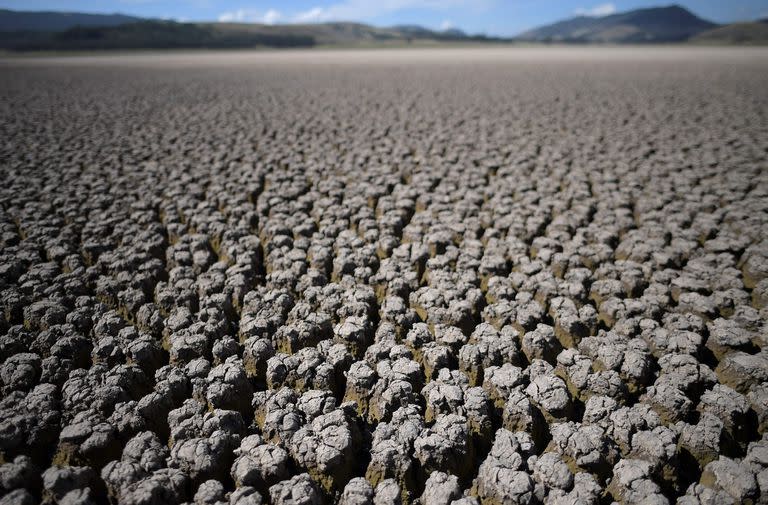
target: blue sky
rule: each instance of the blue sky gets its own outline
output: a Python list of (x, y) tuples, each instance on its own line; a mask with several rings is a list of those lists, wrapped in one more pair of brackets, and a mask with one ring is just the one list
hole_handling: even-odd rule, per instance
[[(48, 10), (105, 13), (117, 12), (147, 17), (168, 18), (184, 21), (209, 21), (213, 20), (272, 23), (343, 21), (358, 21), (381, 26), (400, 24), (417, 24), (433, 28), (459, 28), (471, 33), (483, 33), (495, 35), (513, 35), (530, 28), (579, 14), (600, 15), (637, 8), (670, 4), (673, 0), (405, 0), (129, 0), (0, 0), (0, 7), (18, 10)], [(728, 22), (768, 17), (768, 0), (678, 0), (678, 4), (685, 6), (701, 17), (718, 22)]]

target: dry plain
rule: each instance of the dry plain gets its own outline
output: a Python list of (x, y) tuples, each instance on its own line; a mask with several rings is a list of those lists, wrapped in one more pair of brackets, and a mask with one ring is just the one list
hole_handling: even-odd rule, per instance
[(0, 59), (0, 464), (0, 504), (393, 504), (683, 504), (768, 503), (768, 49), (696, 48), (670, 46), (152, 53)]

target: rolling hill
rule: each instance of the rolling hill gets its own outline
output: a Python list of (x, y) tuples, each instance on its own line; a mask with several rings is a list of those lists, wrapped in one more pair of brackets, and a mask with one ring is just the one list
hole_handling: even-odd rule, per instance
[(77, 26), (84, 27), (103, 27), (116, 26), (141, 21), (141, 18), (119, 14), (94, 14), (71, 12), (29, 12), (0, 9), (0, 32), (60, 32)]
[[(311, 24), (286, 24), (272, 25), (241, 23), (182, 23), (167, 21), (127, 18), (126, 22), (118, 23), (119, 19), (108, 16), (113, 23), (103, 26), (79, 25), (60, 30), (42, 30), (46, 26), (52, 26), (47, 16), (41, 16), (36, 23), (27, 22), (23, 30), (6, 29), (0, 31), (0, 48), (18, 51), (34, 50), (152, 49), (175, 48), (241, 48), (264, 47), (308, 47), (318, 45), (344, 46), (374, 44), (405, 44), (422, 41), (437, 42), (497, 42), (509, 40), (475, 35), (468, 35), (458, 30), (436, 31), (418, 26), (408, 26), (381, 28), (359, 23), (344, 22)], [(10, 22), (1, 17), (12, 11), (1, 11), (0, 20), (7, 28)], [(89, 19), (72, 15), (72, 19)], [(30, 29), (32, 25), (41, 29)], [(28, 15), (27, 20), (34, 19)]]
[(691, 39), (691, 42), (702, 44), (733, 45), (763, 45), (768, 44), (768, 19), (764, 19), (756, 22), (735, 23), (718, 27), (698, 34)]
[(100, 27), (76, 27), (60, 32), (10, 32), (0, 33), (0, 47), (15, 51), (64, 50), (157, 49), (174, 49), (207, 48), (215, 49), (259, 47), (310, 47), (316, 44), (315, 39), (310, 36), (273, 30), (254, 30), (247, 26), (219, 24), (198, 24), (148, 20), (116, 26)]
[(579, 16), (528, 31), (512, 39), (467, 34), (457, 29), (438, 31), (415, 25), (376, 27), (361, 23), (341, 22), (310, 24), (279, 24), (275, 25), (213, 22), (191, 23), (145, 19), (119, 14), (87, 14), (81, 13), (0, 11), (0, 48), (12, 51), (195, 48), (229, 48), (339, 46), (404, 45), (414, 43), (479, 42), (592, 43), (668, 43), (689, 42), (701, 44), (768, 44), (768, 23), (764, 21), (720, 25), (704, 20), (682, 7), (671, 6), (636, 10), (600, 17)]
[(677, 6), (641, 9), (600, 17), (580, 16), (531, 30), (520, 34), (516, 39), (521, 41), (536, 42), (601, 43), (639, 43), (682, 42), (700, 33), (717, 27), (718, 25), (700, 18), (684, 8)]
[(479, 36), (471, 36), (455, 30), (442, 31), (435, 31), (419, 26), (376, 27), (360, 23), (344, 22), (332, 22), (317, 24), (289, 24), (273, 25), (251, 24), (218, 23), (200, 24), (220, 33), (239, 33), (246, 34), (283, 35), (299, 37), (311, 37), (317, 45), (345, 45), (378, 42), (405, 42), (419, 40), (443, 41), (478, 40), (503, 40)]

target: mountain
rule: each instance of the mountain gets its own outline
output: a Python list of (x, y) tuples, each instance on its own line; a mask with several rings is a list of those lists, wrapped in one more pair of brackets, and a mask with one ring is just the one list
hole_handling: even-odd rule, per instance
[[(452, 28), (440, 31), (432, 30), (419, 25), (396, 25), (389, 29), (397, 33), (399, 37), (422, 39), (454, 40), (471, 38), (473, 37), (458, 29)], [(482, 36), (474, 36), (478, 37)]]
[(209, 27), (219, 32), (236, 32), (254, 34), (288, 35), (292, 36), (311, 37), (316, 45), (361, 45), (377, 43), (402, 44), (421, 41), (440, 42), (446, 41), (485, 42), (501, 42), (509, 40), (478, 35), (468, 35), (458, 30), (435, 31), (418, 25), (406, 25), (387, 27), (376, 27), (360, 23), (346, 22), (332, 22), (315, 24), (282, 24), (274, 25), (252, 24), (211, 23), (200, 25)]
[[(488, 38), (482, 35), (467, 35), (458, 30), (435, 31), (419, 26), (400, 26), (381, 28), (359, 23), (344, 22), (313, 24), (284, 24), (272, 25), (241, 23), (181, 23), (170, 21), (147, 20), (125, 16), (103, 16), (83, 14), (66, 14), (66, 19), (87, 22), (54, 30), (52, 19), (38, 17), (39, 13), (25, 13), (2, 11), (3, 15), (9, 13), (0, 32), (0, 48), (19, 51), (28, 50), (156, 49), (171, 48), (242, 48), (265, 47), (307, 47), (319, 45), (344, 46), (394, 44), (398, 45), (423, 42), (434, 43), (451, 41), (466, 42), (503, 42), (509, 39)], [(10, 19), (22, 19), (21, 14), (30, 14), (29, 19), (37, 20), (35, 24), (29, 21), (22, 25), (11, 25)], [(97, 23), (97, 18), (108, 24), (93, 26), (90, 22)], [(60, 24), (63, 18), (57, 18)]]
[(541, 42), (613, 43), (682, 42), (700, 33), (717, 27), (717, 24), (703, 20), (681, 6), (674, 6), (641, 9), (600, 17), (579, 16), (525, 32), (515, 38), (520, 41)]
[(721, 26), (699, 18), (680, 6), (671, 6), (636, 10), (602, 17), (580, 16), (526, 32), (512, 40), (468, 34), (456, 29), (438, 31), (416, 25), (377, 27), (359, 23), (345, 22), (305, 24), (191, 23), (143, 19), (119, 14), (105, 15), (76, 13), (0, 11), (0, 49), (20, 51), (27, 50), (66, 50), (201, 48), (227, 48), (400, 45), (454, 42), (469, 44), (479, 42), (491, 43), (520, 41), (578, 43), (601, 43), (692, 42), (704, 44), (768, 44), (768, 22), (743, 23)]
[(0, 32), (19, 32), (23, 31), (38, 32), (60, 32), (78, 26), (85, 26), (90, 27), (97, 26), (101, 27), (114, 26), (141, 21), (141, 18), (118, 14), (91, 14), (71, 12), (32, 12), (16, 11), (0, 9)]
[(768, 19), (763, 19), (756, 22), (751, 22), (735, 23), (715, 28), (698, 34), (691, 39), (692, 43), (727, 45), (768, 45)]
[(79, 50), (153, 49), (230, 48), (273, 47), (309, 47), (315, 45), (314, 37), (293, 33), (284, 33), (274, 30), (261, 31), (248, 29), (247, 25), (242, 28), (235, 25), (213, 23), (207, 24), (183, 23), (147, 20), (117, 26), (97, 27), (78, 26), (59, 32), (0, 32), (0, 47), (10, 50), (25, 51), (52, 50), (56, 51)]

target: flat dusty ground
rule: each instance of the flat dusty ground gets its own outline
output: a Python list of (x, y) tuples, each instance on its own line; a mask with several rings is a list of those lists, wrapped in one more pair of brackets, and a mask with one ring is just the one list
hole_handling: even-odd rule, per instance
[(768, 212), (768, 49), (731, 48), (498, 48), (468, 49), (150, 53), (0, 59), (0, 495), (0, 504), (32, 503), (365, 504), (636, 503), (768, 503)]

